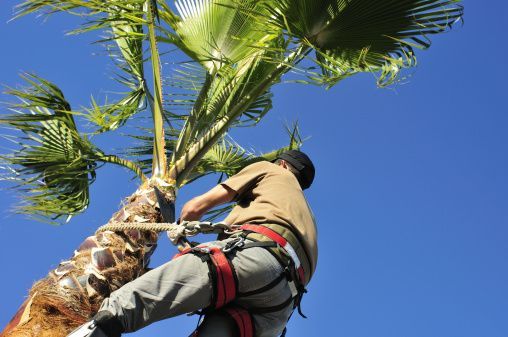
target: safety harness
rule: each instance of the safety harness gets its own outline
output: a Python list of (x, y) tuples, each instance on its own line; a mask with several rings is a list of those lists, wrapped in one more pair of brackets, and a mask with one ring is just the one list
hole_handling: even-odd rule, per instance
[[(298, 308), (298, 312), (304, 317), (300, 308), (301, 298), (306, 291), (304, 287), (305, 281), (304, 270), (296, 251), (286, 238), (264, 225), (247, 224), (240, 226), (241, 233), (235, 237), (222, 248), (202, 244), (188, 248), (175, 255), (174, 259), (189, 253), (197, 255), (208, 264), (214, 291), (210, 307), (199, 313), (203, 315), (209, 310), (223, 309), (235, 322), (240, 333), (240, 337), (252, 337), (254, 333), (251, 314), (258, 314), (275, 312), (283, 309), (294, 302), (293, 308)], [(258, 289), (242, 293), (238, 291), (238, 282), (234, 268), (227, 255), (235, 250), (246, 249), (252, 247), (263, 247), (270, 250), (284, 268), (284, 272), (268, 284)], [(282, 303), (271, 307), (253, 308), (246, 309), (236, 305), (227, 305), (236, 298), (249, 296), (267, 291), (276, 286), (283, 279), (287, 279), (292, 295)], [(265, 240), (255, 241), (248, 236), (252, 233), (260, 234)], [(192, 336), (198, 336), (197, 329)], [(244, 242), (248, 237), (251, 242)]]
[[(109, 224), (99, 228), (98, 232), (110, 230), (116, 231), (141, 227), (145, 229), (160, 231), (168, 231), (169, 238), (176, 245), (181, 246), (183, 242), (187, 246), (172, 258), (177, 258), (186, 254), (195, 254), (208, 264), (212, 283), (213, 293), (211, 305), (199, 313), (204, 315), (210, 310), (220, 309), (229, 315), (235, 322), (241, 337), (254, 337), (254, 326), (251, 314), (261, 314), (280, 311), (293, 303), (293, 309), (297, 308), (300, 315), (305, 318), (300, 307), (302, 296), (306, 292), (305, 285), (308, 278), (306, 274), (310, 269), (307, 257), (302, 250), (302, 246), (291, 230), (282, 227), (278, 225), (264, 224), (246, 224), (239, 226), (222, 223), (215, 223), (195, 221), (184, 221), (180, 223), (155, 223), (151, 224), (125, 223)], [(242, 293), (238, 289), (238, 282), (234, 267), (227, 255), (236, 250), (245, 249), (253, 247), (263, 247), (269, 250), (283, 267), (284, 272), (268, 284), (258, 289)], [(288, 281), (291, 292), (291, 296), (283, 302), (272, 307), (248, 308), (243, 308), (237, 305), (230, 304), (234, 299), (262, 293), (273, 288), (284, 279)], [(187, 236), (193, 236), (200, 233), (212, 233), (232, 235), (233, 239), (222, 248), (205, 244), (192, 244), (187, 240)], [(199, 328), (191, 335), (198, 336)], [(245, 242), (246, 238), (250, 242)]]

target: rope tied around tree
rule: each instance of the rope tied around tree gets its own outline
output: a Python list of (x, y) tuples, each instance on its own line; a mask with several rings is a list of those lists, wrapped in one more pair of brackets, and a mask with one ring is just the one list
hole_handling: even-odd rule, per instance
[(230, 235), (240, 232), (240, 226), (227, 224), (228, 223), (220, 222), (215, 223), (204, 221), (180, 221), (182, 222), (168, 223), (138, 222), (119, 222), (109, 223), (98, 228), (96, 234), (107, 231), (111, 231), (115, 232), (129, 230), (139, 230), (159, 232), (167, 232), (169, 240), (175, 245), (179, 245), (180, 241), (189, 237), (195, 236), (199, 234), (222, 234), (222, 233)]

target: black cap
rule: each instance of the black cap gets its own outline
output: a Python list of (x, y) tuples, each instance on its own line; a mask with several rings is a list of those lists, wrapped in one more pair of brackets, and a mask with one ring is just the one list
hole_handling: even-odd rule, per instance
[(281, 159), (286, 161), (292, 165), (300, 174), (298, 179), (302, 189), (306, 189), (311, 186), (314, 179), (315, 173), (315, 169), (313, 164), (309, 157), (304, 153), (298, 150), (289, 150), (284, 152), (277, 156), (277, 159)]

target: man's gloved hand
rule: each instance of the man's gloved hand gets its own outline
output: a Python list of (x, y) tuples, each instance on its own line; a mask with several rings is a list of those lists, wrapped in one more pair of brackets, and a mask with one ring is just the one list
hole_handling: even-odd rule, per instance
[(101, 311), (94, 316), (92, 320), (82, 325), (70, 333), (67, 337), (120, 337), (123, 330), (121, 323), (110, 313), (106, 311)]
[[(108, 311), (100, 311), (92, 318), (96, 323), (106, 335), (108, 337), (120, 337), (124, 330), (124, 329), (120, 321), (112, 314)], [(92, 335), (91, 337), (96, 337)], [(96, 336), (99, 337), (99, 335)]]

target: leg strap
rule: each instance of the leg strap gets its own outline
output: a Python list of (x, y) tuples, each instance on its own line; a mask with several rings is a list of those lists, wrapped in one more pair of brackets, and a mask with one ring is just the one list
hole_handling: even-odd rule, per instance
[(215, 308), (218, 309), (235, 299), (237, 290), (237, 284), (232, 264), (223, 252), (217, 247), (210, 248), (210, 257), (217, 276), (215, 288), (216, 289)]
[(233, 265), (220, 248), (216, 247), (200, 246), (199, 246), (183, 251), (175, 256), (174, 258), (190, 253), (200, 256), (203, 260), (207, 262), (209, 267), (211, 280), (212, 280), (214, 292), (212, 303), (213, 308), (217, 309), (222, 307), (236, 298), (237, 292), (237, 280)]
[(241, 307), (233, 305), (229, 305), (217, 311), (210, 311), (196, 329), (189, 337), (208, 336), (249, 337), (254, 337), (254, 330), (253, 319), (248, 311)]
[(236, 324), (238, 328), (241, 337), (254, 337), (254, 328), (251, 315), (247, 310), (237, 306), (231, 306), (226, 308), (225, 307), (225, 311), (232, 317)]

